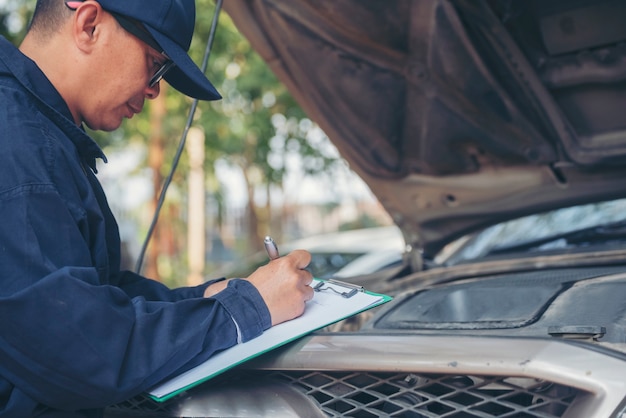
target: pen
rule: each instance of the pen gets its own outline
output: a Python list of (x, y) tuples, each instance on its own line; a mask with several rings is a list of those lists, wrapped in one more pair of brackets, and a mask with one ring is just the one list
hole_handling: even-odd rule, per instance
[(279, 257), (279, 254), (277, 246), (273, 239), (269, 236), (266, 236), (264, 240), (264, 245), (270, 259), (271, 260), (273, 260)]

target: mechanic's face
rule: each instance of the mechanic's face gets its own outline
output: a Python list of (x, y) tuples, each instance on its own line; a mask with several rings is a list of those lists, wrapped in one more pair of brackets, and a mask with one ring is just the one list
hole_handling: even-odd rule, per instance
[(109, 13), (97, 30), (109, 31), (106, 36), (101, 36), (102, 45), (93, 56), (94, 64), (93, 74), (90, 75), (91, 81), (91, 91), (84, 92), (76, 117), (92, 129), (108, 131), (114, 130), (120, 126), (124, 118), (131, 118), (137, 113), (142, 111), (145, 98), (154, 99), (160, 94), (160, 88), (158, 80), (150, 86), (152, 78), (168, 60), (165, 56), (122, 28), (112, 16)]

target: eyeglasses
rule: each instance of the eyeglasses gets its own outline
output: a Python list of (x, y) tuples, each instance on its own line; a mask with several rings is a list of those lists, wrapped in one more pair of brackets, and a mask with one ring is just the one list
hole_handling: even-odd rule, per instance
[(109, 12), (116, 20), (122, 28), (148, 45), (155, 50), (160, 52), (165, 58), (165, 60), (149, 80), (149, 87), (153, 87), (158, 84), (169, 70), (175, 66), (175, 63), (171, 60), (154, 39), (140, 23), (117, 13)]
[[(156, 41), (144, 27), (140, 22), (114, 12), (106, 11), (113, 16), (123, 29), (142, 41), (165, 57), (165, 60), (151, 77), (148, 84), (151, 88), (160, 82), (169, 70), (170, 70), (176, 65), (167, 55)], [(65, 5), (71, 10), (75, 10), (83, 0), (76, 1), (65, 1)]]
[(160, 82), (167, 72), (176, 65), (172, 60), (168, 58), (166, 54), (162, 51), (162, 55), (167, 58), (167, 61), (163, 63), (160, 67), (154, 74), (149, 81), (149, 87), (153, 87)]

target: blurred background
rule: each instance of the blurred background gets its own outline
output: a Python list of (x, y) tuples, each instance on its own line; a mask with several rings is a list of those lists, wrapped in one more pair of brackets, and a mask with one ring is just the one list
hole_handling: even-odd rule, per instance
[[(239, 33), (226, 13), (221, 12), (206, 74), (224, 97), (221, 101), (199, 103), (183, 154), (167, 193), (157, 226), (149, 242), (141, 273), (172, 286), (196, 284), (240, 264), (245, 266), (249, 257), (261, 251), (263, 237), (270, 234), (280, 244), (323, 233), (391, 225), (391, 220), (363, 182), (353, 173), (326, 136), (313, 121), (309, 120), (287, 91)], [(89, 132), (104, 150), (109, 162), (98, 164), (99, 178), (107, 192), (110, 205), (117, 217), (123, 242), (125, 268), (134, 270), (154, 214), (156, 204), (180, 143), (192, 102), (162, 82), (160, 97), (145, 104), (144, 112), (127, 121), (115, 133)], [(18, 46), (35, 6), (36, 0), (0, 0), (0, 33)], [(196, 28), (189, 55), (201, 66), (215, 10), (213, 0), (196, 0), (197, 9)]]

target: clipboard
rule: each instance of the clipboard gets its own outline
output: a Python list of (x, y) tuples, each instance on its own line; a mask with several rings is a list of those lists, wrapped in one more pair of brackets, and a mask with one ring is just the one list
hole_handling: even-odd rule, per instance
[(314, 296), (312, 300), (308, 301), (304, 313), (299, 317), (275, 326), (267, 330), (261, 335), (247, 342), (239, 344), (216, 354), (203, 363), (151, 389), (148, 394), (152, 399), (158, 402), (164, 402), (191, 388), (203, 383), (220, 374), (243, 363), (304, 336), (312, 332), (390, 301), (391, 296), (366, 291), (362, 286), (335, 280), (314, 279), (311, 285), (314, 290)]
[(331, 291), (345, 298), (350, 298), (357, 294), (360, 290), (361, 292), (365, 291), (363, 286), (347, 283), (332, 279), (326, 280), (328, 281), (318, 280), (317, 283), (312, 287), (315, 292), (327, 291)]

